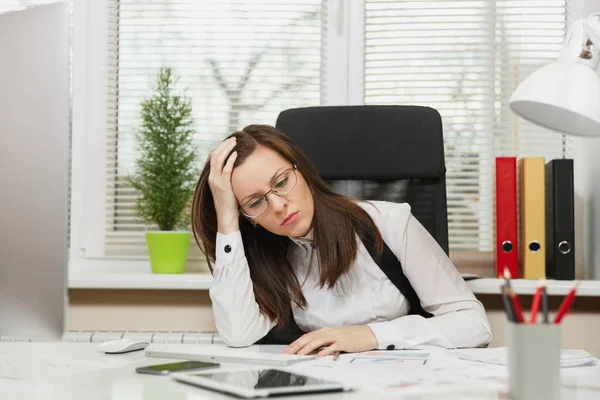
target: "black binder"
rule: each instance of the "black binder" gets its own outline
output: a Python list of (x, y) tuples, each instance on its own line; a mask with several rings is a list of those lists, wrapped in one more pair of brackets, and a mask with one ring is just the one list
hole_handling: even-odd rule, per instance
[(574, 204), (573, 159), (556, 159), (548, 162), (545, 167), (546, 189), (546, 276), (553, 279), (564, 280), (575, 280)]

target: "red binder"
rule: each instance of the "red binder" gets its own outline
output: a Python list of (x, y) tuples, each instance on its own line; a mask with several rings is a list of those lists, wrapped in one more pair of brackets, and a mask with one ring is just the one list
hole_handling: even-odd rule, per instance
[(517, 166), (516, 157), (496, 157), (496, 249), (495, 253), (496, 267), (496, 277), (503, 277), (505, 267), (507, 267), (513, 279), (519, 277), (518, 259), (517, 222)]

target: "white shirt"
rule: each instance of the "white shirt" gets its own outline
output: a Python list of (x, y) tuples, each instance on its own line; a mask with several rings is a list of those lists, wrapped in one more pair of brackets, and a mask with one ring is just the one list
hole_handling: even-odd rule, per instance
[[(411, 348), (422, 345), (435, 345), (447, 348), (479, 347), (488, 345), (491, 340), (491, 329), (483, 306), (475, 297), (441, 247), (411, 213), (409, 205), (378, 201), (357, 203), (367, 211), (380, 231), (384, 241), (401, 262), (404, 273), (417, 293), (424, 309), (434, 316), (427, 319), (417, 315), (408, 315), (408, 302), (373, 260), (357, 235), (359, 249), (348, 273), (341, 276), (331, 290), (318, 284), (317, 252), (312, 256), (313, 267), (307, 276), (312, 249), (310, 237), (294, 239), (288, 255), (301, 285), (308, 305), (303, 309), (293, 306), (293, 315), (300, 328), (307, 332), (321, 328), (351, 325), (368, 325), (377, 337), (378, 349), (385, 349), (392, 344), (396, 349)], [(225, 343), (231, 346), (247, 346), (264, 337), (275, 324), (261, 313), (255, 299), (240, 231), (225, 235), (217, 234), (213, 284), (209, 292), (212, 301), (217, 330)]]

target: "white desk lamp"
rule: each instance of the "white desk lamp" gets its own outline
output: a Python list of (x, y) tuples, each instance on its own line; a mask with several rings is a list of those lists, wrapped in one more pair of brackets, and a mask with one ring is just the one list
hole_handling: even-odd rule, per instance
[(579, 192), (584, 214), (581, 218), (577, 218), (577, 214), (581, 211), (576, 208), (576, 223), (581, 223), (583, 227), (577, 228), (576, 240), (583, 244), (583, 263), (586, 279), (600, 279), (600, 140), (596, 139), (600, 136), (600, 77), (598, 69), (600, 62), (600, 13), (594, 13), (587, 18), (581, 19), (572, 24), (566, 36), (559, 59), (535, 71), (521, 83), (509, 100), (509, 107), (515, 114), (532, 123), (561, 133), (587, 139), (580, 144), (581, 153), (575, 163), (575, 169), (580, 168), (575, 179), (576, 193), (580, 182)]
[(537, 70), (522, 82), (509, 100), (510, 109), (524, 119), (533, 123), (564, 134), (585, 137), (600, 136), (600, 77), (597, 70), (600, 59), (600, 13), (576, 21), (571, 27), (566, 37), (561, 54), (558, 60)]

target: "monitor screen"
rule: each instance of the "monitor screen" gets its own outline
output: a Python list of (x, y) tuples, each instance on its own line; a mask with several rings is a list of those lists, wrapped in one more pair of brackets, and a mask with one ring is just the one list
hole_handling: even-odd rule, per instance
[(67, 295), (67, 253), (69, 190), (69, 10), (66, 2), (0, 14), (0, 336), (2, 340), (36, 340), (59, 340), (64, 332), (64, 318)]

